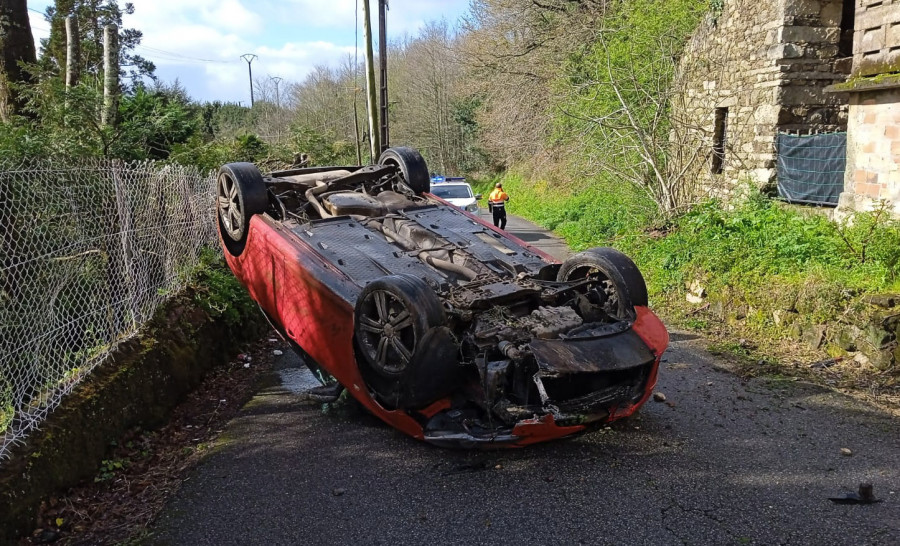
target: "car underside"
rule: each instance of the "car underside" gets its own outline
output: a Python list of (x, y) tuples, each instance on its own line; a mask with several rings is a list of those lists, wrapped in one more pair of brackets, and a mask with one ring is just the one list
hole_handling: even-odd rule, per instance
[[(281, 171), (264, 178), (248, 163), (223, 166), (219, 187), (219, 227), (230, 265), (280, 329), (295, 341), (313, 368), (335, 377), (374, 412), (405, 413), (415, 424), (403, 430), (439, 445), (520, 445), (581, 430), (589, 423), (606, 422), (629, 415), (647, 399), (655, 383), (659, 359), (667, 343), (665, 328), (646, 307), (646, 288), (640, 273), (628, 257), (610, 248), (595, 248), (578, 254), (560, 264), (536, 249), (427, 193), (427, 170), (416, 152), (399, 147), (375, 166)], [(314, 285), (347, 303), (327, 318), (328, 308), (303, 316), (303, 321), (328, 321), (345, 314), (347, 334), (329, 340), (295, 334), (309, 325), (296, 324), (298, 313), (288, 308), (305, 305), (312, 290), (263, 289), (260, 278), (285, 279), (308, 276), (307, 271), (295, 274), (279, 261), (321, 260)], [(321, 343), (345, 343), (352, 346), (352, 362), (345, 362), (316, 346)], [(364, 388), (341, 370), (347, 365), (356, 369)], [(527, 426), (549, 428), (545, 435), (525, 433)], [(282, 274), (266, 271), (284, 266)]]

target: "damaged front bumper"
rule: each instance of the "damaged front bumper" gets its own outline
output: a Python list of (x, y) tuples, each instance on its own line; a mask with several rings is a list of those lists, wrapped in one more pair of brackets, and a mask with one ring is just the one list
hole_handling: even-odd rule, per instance
[[(569, 339), (531, 341), (530, 350), (537, 364), (537, 371), (530, 378), (540, 399), (527, 407), (513, 406), (503, 407), (511, 419), (497, 419), (504, 422), (487, 422), (483, 419), (474, 419), (464, 411), (448, 409), (432, 416), (424, 427), (424, 440), (445, 447), (518, 447), (571, 435), (586, 430), (592, 425), (606, 424), (631, 415), (647, 400), (656, 384), (661, 355), (668, 343), (668, 335), (660, 322), (649, 312), (639, 314), (633, 328), (603, 336)], [(506, 362), (492, 362), (485, 365), (482, 386), (485, 393), (497, 392), (508, 369)], [(489, 402), (496, 409), (497, 403)]]

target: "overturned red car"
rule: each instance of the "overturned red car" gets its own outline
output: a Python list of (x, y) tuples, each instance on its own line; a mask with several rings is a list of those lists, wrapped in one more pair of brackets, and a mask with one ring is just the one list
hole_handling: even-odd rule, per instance
[(646, 284), (633, 261), (612, 248), (591, 248), (559, 263), (541, 251), (430, 194), (430, 174), (423, 159), (414, 149), (401, 147), (385, 150), (376, 166), (306, 168), (274, 172), (264, 177), (252, 163), (233, 163), (222, 166), (218, 178), (218, 226), (228, 265), (252, 296), (323, 381), (335, 381), (335, 391), (344, 388), (378, 418), (412, 436), (442, 446), (522, 446), (583, 431), (592, 424), (606, 423), (631, 415), (648, 399), (656, 383), (660, 358), (669, 343), (666, 328), (648, 308)]

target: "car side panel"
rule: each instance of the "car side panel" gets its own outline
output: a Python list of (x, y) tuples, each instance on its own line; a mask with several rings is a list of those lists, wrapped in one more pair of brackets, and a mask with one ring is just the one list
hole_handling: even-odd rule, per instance
[[(353, 304), (327, 287), (321, 279), (327, 276), (341, 276), (339, 272), (321, 259), (314, 250), (267, 216), (253, 216), (245, 250), (239, 258), (225, 254), (231, 269), (244, 283), (251, 295), (278, 324), (290, 338), (300, 345), (313, 359), (349, 390), (352, 396), (385, 422), (416, 438), (423, 438), (421, 425), (404, 412), (385, 410), (372, 398), (357, 368), (353, 350)], [(342, 292), (359, 289), (348, 280), (331, 278), (331, 284), (340, 284), (343, 280), (348, 286)]]

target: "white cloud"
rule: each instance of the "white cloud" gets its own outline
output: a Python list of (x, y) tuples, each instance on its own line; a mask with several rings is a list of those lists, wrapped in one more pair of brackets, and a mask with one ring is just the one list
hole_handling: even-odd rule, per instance
[(264, 27), (264, 19), (259, 10), (246, 7), (241, 0), (132, 0), (136, 11), (133, 15), (125, 17), (124, 24), (141, 29), (146, 36), (152, 32), (168, 26), (183, 23), (201, 24), (223, 31), (254, 35), (260, 33)]
[(224, 2), (218, 1), (207, 1), (202, 3), (211, 5), (204, 5), (201, 11), (203, 21), (212, 26), (233, 32), (240, 33), (258, 34), (264, 27), (264, 21), (262, 16), (249, 10), (238, 0), (225, 0)]
[[(259, 10), (274, 14), (282, 21), (296, 20), (299, 28), (306, 25), (322, 28), (347, 29), (355, 28), (357, 23), (362, 29), (362, 0), (332, 0), (325, 2), (321, 0), (284, 0), (280, 1), (264, 0), (255, 3)], [(469, 0), (390, 0), (387, 16), (390, 35), (401, 35), (415, 32), (427, 21), (447, 18), (452, 24), (469, 4)], [(370, 0), (373, 25), (377, 25), (378, 0)], [(356, 14), (359, 5), (359, 15), (358, 20)]]
[[(237, 100), (244, 95), (247, 84), (247, 65), (239, 56), (248, 52), (259, 56), (253, 63), (254, 79), (278, 76), (286, 80), (300, 81), (317, 65), (337, 65), (354, 52), (354, 32), (357, 22), (356, 10), (361, 0), (184, 0), (132, 0), (136, 13), (124, 17), (123, 26), (142, 30), (144, 40), (135, 52), (155, 62), (159, 76), (166, 80), (178, 78), (193, 97), (203, 100)], [(414, 33), (427, 21), (445, 17), (452, 22), (467, 6), (469, 0), (393, 0), (388, 16), (389, 37)], [(36, 41), (47, 34), (41, 15), (31, 12)], [(29, 2), (35, 9), (44, 10), (40, 2)], [(373, 14), (377, 9), (377, 0), (372, 0)]]
[(283, 21), (295, 20), (301, 23), (297, 26), (308, 25), (323, 28), (346, 28), (354, 25), (357, 0), (332, 0), (325, 2), (321, 0), (297, 0), (273, 1), (265, 0), (257, 4), (269, 13), (273, 13)]

